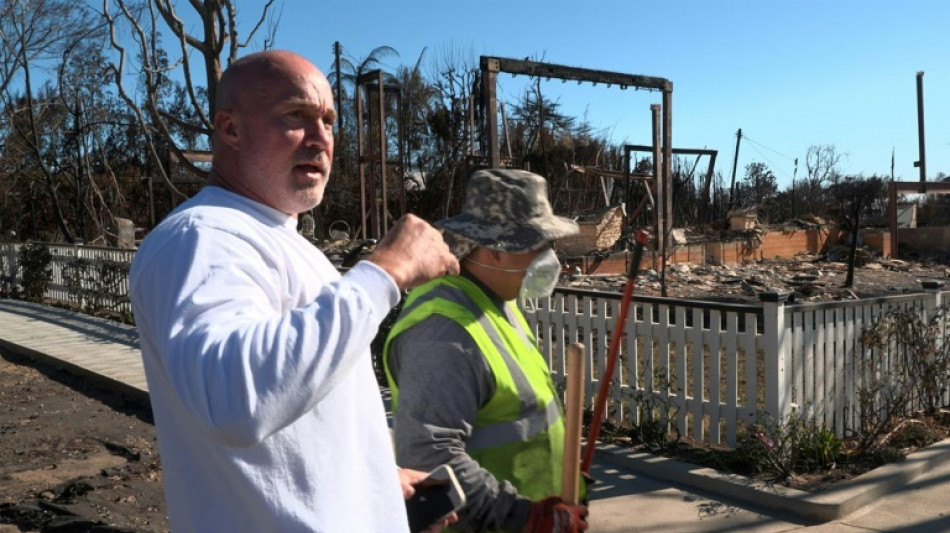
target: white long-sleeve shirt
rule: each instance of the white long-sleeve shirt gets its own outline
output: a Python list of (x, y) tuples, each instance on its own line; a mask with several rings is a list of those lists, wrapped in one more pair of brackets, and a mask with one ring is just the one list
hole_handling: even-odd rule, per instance
[(169, 518), (173, 532), (404, 532), (408, 529), (391, 441), (368, 349), (379, 325), (400, 295), (392, 279), (373, 263), (362, 261), (342, 277), (321, 252), (296, 233), (296, 219), (218, 187), (209, 186), (168, 216), (141, 244), (130, 271), (130, 288), (161, 453)]

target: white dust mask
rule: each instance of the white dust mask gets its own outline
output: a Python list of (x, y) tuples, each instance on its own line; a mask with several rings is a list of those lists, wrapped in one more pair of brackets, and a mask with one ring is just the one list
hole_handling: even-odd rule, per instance
[(551, 248), (547, 248), (536, 257), (526, 269), (526, 274), (522, 281), (520, 294), (522, 298), (540, 299), (550, 297), (556, 286), (561, 270), (561, 266), (555, 253)]

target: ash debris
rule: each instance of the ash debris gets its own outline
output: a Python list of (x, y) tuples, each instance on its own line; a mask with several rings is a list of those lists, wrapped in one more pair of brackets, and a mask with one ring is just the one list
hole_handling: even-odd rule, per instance
[[(922, 281), (950, 281), (950, 265), (937, 260), (909, 261), (894, 259), (868, 258), (858, 262), (855, 271), (855, 284), (851, 287), (843, 287), (847, 271), (846, 250), (834, 248), (825, 256), (801, 254), (792, 259), (778, 259), (746, 262), (740, 265), (698, 265), (683, 263), (668, 265), (666, 275), (667, 297), (741, 303), (759, 302), (761, 293), (770, 292), (789, 293), (794, 301), (829, 301), (883, 296), (923, 291)], [(574, 272), (563, 277), (561, 286), (585, 289), (621, 292), (626, 279), (623, 275), (597, 276), (584, 276)], [(659, 272), (651, 268), (643, 268), (637, 280), (635, 295), (661, 296), (662, 288)]]

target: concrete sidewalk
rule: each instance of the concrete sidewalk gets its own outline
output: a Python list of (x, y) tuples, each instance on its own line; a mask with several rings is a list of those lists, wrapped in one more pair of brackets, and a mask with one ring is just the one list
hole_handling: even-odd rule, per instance
[[(758, 486), (737, 476), (726, 476), (714, 471), (645, 454), (637, 454), (607, 445), (598, 445), (591, 474), (599, 481), (591, 491), (591, 532), (760, 532), (765, 533), (791, 531), (852, 533), (874, 531), (936, 533), (950, 530), (950, 441), (945, 441), (909, 458), (906, 462), (879, 469), (817, 496), (773, 486)], [(10, 299), (0, 299), (0, 347), (82, 375), (142, 400), (147, 400), (147, 387), (138, 348), (138, 337), (135, 328), (71, 312)]]
[[(939, 533), (950, 531), (950, 441), (946, 440), (911, 456), (903, 463), (888, 465), (815, 495), (778, 486), (759, 486), (740, 476), (729, 476), (707, 469), (645, 454), (628, 453), (608, 445), (598, 445), (592, 473), (599, 481), (592, 495), (591, 512), (591, 530), (599, 532), (782, 532), (786, 531), (855, 533), (868, 531)], [(819, 515), (834, 516), (826, 520), (815, 519), (816, 508)]]

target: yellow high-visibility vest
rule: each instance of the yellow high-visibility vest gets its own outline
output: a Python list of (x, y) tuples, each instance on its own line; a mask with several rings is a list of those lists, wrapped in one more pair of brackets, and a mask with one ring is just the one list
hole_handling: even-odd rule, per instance
[(562, 409), (548, 367), (524, 318), (513, 302), (506, 302), (517, 321), (513, 326), (475, 282), (460, 276), (445, 276), (431, 281), (413, 290), (409, 295), (401, 313), (386, 339), (383, 353), (386, 376), (392, 391), (392, 409), (398, 410), (398, 385), (394, 380), (388, 364), (389, 345), (395, 337), (432, 315), (438, 314), (455, 321), (471, 336), (485, 359), (494, 377), (495, 394), (477, 413), (472, 435), (465, 443), (466, 452), (497, 479), (510, 481), (522, 496), (535, 500), (561, 493), (561, 483), (564, 437), (564, 421)]

